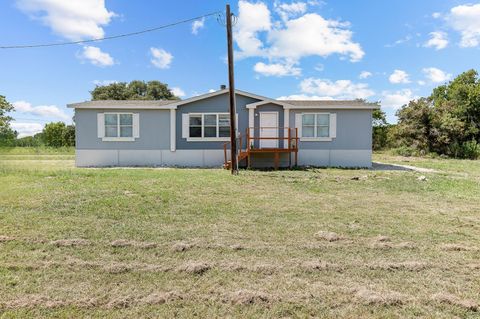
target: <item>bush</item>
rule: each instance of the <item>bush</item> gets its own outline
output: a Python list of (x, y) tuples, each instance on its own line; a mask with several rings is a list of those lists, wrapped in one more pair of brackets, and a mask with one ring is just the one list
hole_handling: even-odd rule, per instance
[(462, 158), (472, 159), (476, 159), (480, 158), (480, 145), (476, 140), (472, 140), (463, 143), (460, 148)]

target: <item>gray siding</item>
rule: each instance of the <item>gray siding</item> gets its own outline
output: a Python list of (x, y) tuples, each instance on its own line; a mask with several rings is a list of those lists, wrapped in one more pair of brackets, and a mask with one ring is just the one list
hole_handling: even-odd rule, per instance
[[(203, 142), (201, 141), (189, 142), (184, 138), (182, 138), (182, 114), (185, 113), (219, 112), (220, 113), (229, 111), (229, 106), (228, 93), (220, 95), (179, 106), (176, 113), (176, 145), (177, 149), (223, 149), (223, 144), (226, 142)], [(239, 117), (238, 122), (238, 131), (244, 135), (248, 124), (248, 109), (245, 108), (247, 104), (258, 102), (258, 100), (244, 96), (236, 95), (236, 109)]]
[(325, 150), (329, 149), (334, 150), (371, 150), (372, 146), (372, 110), (337, 110), (333, 109), (329, 110), (316, 110), (310, 109), (306, 110), (296, 109), (290, 111), (290, 127), (295, 127), (295, 114), (305, 112), (320, 112), (337, 113), (337, 123), (336, 138), (329, 142), (307, 141), (299, 141), (299, 150), (305, 149), (306, 150)]
[(104, 112), (126, 112), (126, 110), (98, 109), (75, 109), (76, 138), (76, 149), (80, 150), (85, 149), (97, 149), (114, 150), (118, 149), (131, 150), (155, 150), (170, 149), (170, 110), (127, 110), (127, 112), (139, 113), (140, 133), (140, 137), (134, 141), (128, 142), (105, 142), (98, 138), (97, 129), (97, 114)]

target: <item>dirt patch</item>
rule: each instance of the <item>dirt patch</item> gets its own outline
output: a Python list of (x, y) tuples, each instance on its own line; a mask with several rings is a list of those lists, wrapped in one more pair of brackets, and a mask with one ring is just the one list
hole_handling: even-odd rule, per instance
[(440, 246), (441, 249), (447, 251), (468, 251), (475, 250), (475, 248), (461, 244), (444, 244)]
[(7, 236), (0, 235), (0, 243), (2, 242), (6, 242), (15, 240), (15, 238)]
[(430, 267), (429, 264), (423, 262), (413, 261), (406, 261), (408, 262), (391, 263), (393, 262), (385, 263), (372, 264), (368, 266), (368, 267), (375, 270), (377, 269), (395, 271), (395, 270), (416, 271), (420, 271), (426, 269)]
[(260, 273), (266, 275), (271, 275), (273, 274), (280, 269), (280, 266), (272, 264), (260, 263), (258, 264), (253, 265), (249, 267), (248, 268), (248, 269), (254, 272)]
[(209, 264), (204, 262), (191, 262), (179, 267), (180, 271), (189, 273), (197, 275), (202, 275), (213, 267)]
[(231, 301), (231, 303), (238, 305), (243, 305), (262, 304), (269, 303), (271, 299), (271, 298), (268, 294), (261, 292), (246, 290), (240, 290), (235, 292), (228, 296), (227, 295), (227, 299)]
[(432, 300), (442, 303), (460, 307), (468, 310), (475, 311), (479, 311), (479, 304), (472, 300), (464, 299), (462, 299), (456, 296), (446, 293), (440, 293), (432, 296)]
[(240, 263), (232, 262), (233, 263), (228, 263), (221, 266), (221, 268), (227, 271), (244, 271), (248, 269), (246, 266)]
[(195, 245), (186, 243), (178, 242), (180, 243), (176, 243), (172, 246), (172, 250), (176, 252), (183, 252), (190, 249), (194, 247), (194, 246)]
[(51, 241), (50, 243), (55, 246), (60, 247), (69, 247), (82, 246), (86, 246), (90, 244), (91, 243), (87, 240), (83, 239), (61, 239), (63, 240), (59, 240)]
[(58, 300), (47, 298), (46, 296), (36, 295), (25, 296), (2, 304), (0, 304), (0, 308), (10, 309), (31, 308), (37, 307), (48, 308), (50, 309), (65, 306), (65, 302)]
[(135, 299), (131, 296), (120, 296), (110, 301), (106, 304), (106, 308), (109, 309), (117, 309), (128, 308), (134, 305), (135, 305)]
[(316, 238), (320, 240), (324, 240), (329, 242), (333, 242), (338, 241), (345, 238), (334, 232), (322, 231), (320, 231), (315, 234), (315, 238)]
[(132, 247), (144, 249), (148, 249), (157, 247), (157, 244), (152, 242), (143, 242), (128, 240), (120, 239), (114, 241), (110, 243), (110, 246), (115, 248)]
[(105, 267), (104, 268), (105, 271), (112, 274), (120, 274), (129, 272), (133, 269), (132, 268), (126, 265), (122, 264), (112, 264)]
[(234, 245), (230, 245), (229, 248), (236, 251), (243, 250), (246, 248), (239, 244), (232, 244)]
[(391, 306), (402, 305), (409, 300), (407, 297), (399, 293), (395, 292), (379, 292), (367, 289), (368, 288), (362, 288), (356, 291), (355, 298), (356, 296), (357, 300), (364, 304), (371, 305), (378, 305)]

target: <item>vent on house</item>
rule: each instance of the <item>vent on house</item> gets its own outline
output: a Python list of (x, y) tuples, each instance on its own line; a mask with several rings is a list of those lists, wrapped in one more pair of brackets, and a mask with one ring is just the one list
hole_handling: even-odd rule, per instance
[(220, 89), (222, 90), (226, 89), (226, 85), (222, 84), (221, 86), (220, 84)]

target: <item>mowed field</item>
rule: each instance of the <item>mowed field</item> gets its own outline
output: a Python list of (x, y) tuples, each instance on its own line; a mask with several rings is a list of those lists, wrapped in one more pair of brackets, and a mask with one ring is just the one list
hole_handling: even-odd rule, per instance
[(318, 169), (286, 171), (242, 171), (235, 177), (220, 169), (75, 169), (72, 151), (14, 150), (0, 151), (0, 317), (9, 318), (39, 317), (148, 318), (164, 317), (209, 318), (215, 317), (342, 318), (478, 318), (480, 314), (480, 161), (470, 161), (395, 157), (385, 154), (375, 154), (375, 160), (435, 169), (431, 172)]

